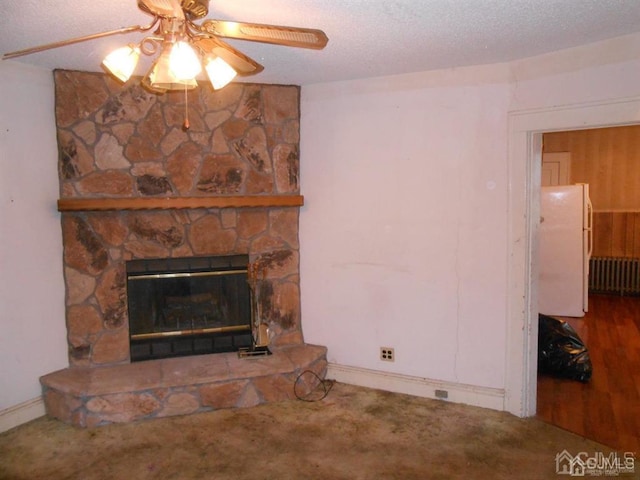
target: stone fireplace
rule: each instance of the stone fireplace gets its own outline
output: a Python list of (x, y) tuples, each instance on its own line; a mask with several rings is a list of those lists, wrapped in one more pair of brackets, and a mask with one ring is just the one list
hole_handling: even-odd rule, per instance
[[(207, 83), (188, 94), (190, 130), (182, 130), (185, 101), (184, 93), (157, 96), (143, 90), (135, 80), (122, 86), (103, 74), (55, 71), (56, 119), (58, 132), (60, 192), (58, 207), (62, 214), (66, 308), (70, 368), (42, 377), (45, 402), (49, 414), (81, 426), (185, 413), (232, 406), (245, 406), (292, 396), (294, 382), (306, 368), (322, 375), (326, 369), (325, 349), (304, 344), (300, 315), (298, 217), (302, 198), (299, 193), (299, 87), (234, 83), (215, 93)], [(242, 256), (261, 273), (254, 284), (254, 299), (262, 321), (268, 326), (272, 356), (247, 360), (230, 353), (159, 359), (132, 363), (127, 278), (143, 261), (179, 263), (189, 259)]]

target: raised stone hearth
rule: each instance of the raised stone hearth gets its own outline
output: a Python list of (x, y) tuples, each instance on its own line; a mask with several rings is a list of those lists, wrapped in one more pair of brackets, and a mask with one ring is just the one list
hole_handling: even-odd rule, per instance
[(323, 378), (326, 372), (326, 348), (309, 345), (295, 345), (277, 349), (269, 356), (240, 359), (236, 353), (230, 353), (174, 358), (106, 367), (84, 368), (71, 368), (49, 374), (41, 378), (48, 413), (61, 420), (82, 427), (87, 427), (169, 416), (191, 414), (225, 408), (251, 407), (262, 403), (294, 399), (296, 394), (305, 395), (318, 385), (317, 379), (310, 371)]

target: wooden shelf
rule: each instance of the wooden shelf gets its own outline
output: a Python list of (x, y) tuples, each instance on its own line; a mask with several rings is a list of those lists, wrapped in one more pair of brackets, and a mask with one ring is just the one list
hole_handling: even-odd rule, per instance
[(305, 199), (300, 195), (250, 195), (248, 196), (187, 197), (145, 198), (67, 198), (58, 200), (58, 211), (63, 212), (94, 211), (145, 210), (193, 209), (206, 208), (248, 208), (271, 207), (298, 207), (303, 205)]

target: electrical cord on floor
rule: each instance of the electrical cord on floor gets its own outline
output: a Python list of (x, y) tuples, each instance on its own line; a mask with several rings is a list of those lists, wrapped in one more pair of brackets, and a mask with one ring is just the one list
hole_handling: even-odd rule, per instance
[[(323, 379), (314, 372), (310, 370), (305, 370), (297, 377), (294, 383), (294, 393), (297, 399), (302, 401), (313, 402), (319, 401), (325, 398), (329, 393), (336, 381), (332, 380)], [(318, 385), (312, 389), (309, 393), (305, 395), (301, 395), (298, 391), (298, 386), (303, 376), (310, 375), (316, 378), (318, 382)], [(321, 396), (318, 398), (311, 398), (316, 391), (317, 391), (319, 386), (322, 386)]]

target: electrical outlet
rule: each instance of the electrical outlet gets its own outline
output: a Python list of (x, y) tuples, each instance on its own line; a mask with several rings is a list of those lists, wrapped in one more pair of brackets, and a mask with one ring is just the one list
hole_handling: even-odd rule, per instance
[(380, 347), (380, 359), (384, 361), (394, 362), (395, 358), (394, 348), (388, 347)]

